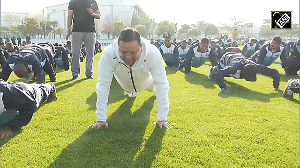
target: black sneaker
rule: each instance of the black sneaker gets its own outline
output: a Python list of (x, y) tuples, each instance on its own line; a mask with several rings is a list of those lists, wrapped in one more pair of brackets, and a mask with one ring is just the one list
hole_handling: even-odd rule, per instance
[(50, 82), (56, 82), (56, 77), (54, 76), (50, 76)]
[(79, 79), (79, 76), (73, 76), (72, 79), (73, 80)]
[(92, 75), (90, 76), (88, 76), (87, 79), (94, 79), (94, 76)]

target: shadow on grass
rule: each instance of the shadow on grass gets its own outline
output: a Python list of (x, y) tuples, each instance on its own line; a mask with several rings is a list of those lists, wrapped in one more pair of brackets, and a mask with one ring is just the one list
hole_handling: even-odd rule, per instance
[(88, 130), (75, 141), (62, 151), (60, 155), (49, 167), (150, 167), (155, 159), (156, 154), (161, 150), (161, 142), (165, 132), (165, 129), (155, 129), (154, 131), (143, 147), (142, 145), (145, 140), (144, 136), (146, 128), (149, 122), (150, 112), (152, 110), (155, 98), (154, 95), (144, 102), (141, 108), (136, 111), (132, 111), (130, 110), (135, 99), (133, 98), (128, 98), (111, 116), (108, 120), (109, 126), (108, 128), (101, 128), (98, 130)]
[(64, 67), (58, 67), (57, 65), (56, 69), (56, 73), (60, 73), (65, 72), (65, 71)]
[[(70, 87), (85, 80), (88, 80), (85, 78), (81, 79), (74, 80), (74, 82), (67, 84), (61, 87), (56, 87), (56, 93), (57, 93)], [(67, 83), (71, 80), (67, 80), (62, 82), (58, 85), (62, 85), (63, 83)]]
[(283, 82), (288, 82), (288, 80), (293, 79), (299, 79), (300, 77), (300, 76), (296, 75), (293, 76), (291, 75), (280, 74), (280, 81)]
[[(128, 96), (125, 96), (124, 93), (124, 89), (120, 87), (120, 86), (117, 81), (116, 81), (114, 77), (113, 79), (110, 87), (110, 91), (108, 100), (108, 104), (114, 103), (123, 99)], [(88, 108), (88, 110), (96, 110), (96, 107), (97, 95), (95, 91), (91, 96), (87, 98), (86, 103), (87, 104), (91, 107)]]
[(174, 67), (165, 67), (166, 72), (166, 76), (167, 75), (175, 74), (178, 70)]
[(65, 80), (60, 82), (55, 83), (56, 88), (57, 87), (64, 84), (68, 83), (72, 81), (72, 79), (67, 79), (69, 80)]
[(255, 100), (265, 102), (269, 102), (270, 100), (270, 98), (279, 97), (282, 95), (282, 91), (274, 92), (275, 93), (266, 94), (259, 92), (251, 90), (243, 86), (239, 85), (235, 83), (229, 82), (228, 81), (226, 82), (229, 86), (228, 88), (229, 92), (219, 92), (218, 96), (224, 98), (233, 97), (237, 97), (249, 100)]
[[(295, 95), (291, 98), (285, 98), (288, 100), (294, 103), (300, 104), (300, 100), (299, 101), (300, 98), (300, 94), (299, 96), (295, 96)], [(299, 99), (295, 99), (295, 97), (299, 98)]]
[(201, 74), (191, 71), (189, 75), (185, 75), (186, 81), (187, 81), (191, 84), (197, 85), (201, 85), (205, 88), (213, 89), (215, 88), (214, 83), (215, 85), (215, 80), (212, 80), (208, 79), (208, 76)]

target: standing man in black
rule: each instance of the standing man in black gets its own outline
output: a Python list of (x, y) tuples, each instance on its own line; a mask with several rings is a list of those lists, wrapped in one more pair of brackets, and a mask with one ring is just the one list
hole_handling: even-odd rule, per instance
[(18, 44), (16, 45), (21, 46), (22, 41), (21, 37), (19, 37), (17, 38)]
[[(88, 79), (94, 79), (92, 70), (94, 58), (94, 51), (96, 39), (95, 38), (95, 24), (94, 19), (100, 19), (100, 14), (98, 6), (96, 0), (70, 0), (68, 8), (68, 20), (67, 25), (68, 31), (66, 39), (68, 39), (72, 33), (72, 55), (71, 64), (72, 80), (79, 78), (80, 70), (80, 63), (79, 61), (80, 49), (83, 41), (86, 48), (87, 57), (86, 55), (86, 69), (85, 74)], [(73, 25), (72, 32), (71, 29), (71, 25)]]

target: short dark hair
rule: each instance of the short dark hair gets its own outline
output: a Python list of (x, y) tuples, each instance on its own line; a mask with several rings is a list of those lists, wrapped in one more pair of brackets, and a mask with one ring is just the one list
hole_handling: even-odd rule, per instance
[(282, 43), (281, 37), (277, 36), (275, 36), (275, 38), (274, 36), (272, 40), (280, 44)]
[(23, 60), (21, 61), (16, 63), (13, 68), (13, 71), (17, 77), (22, 78), (26, 77), (28, 74), (29, 73), (27, 69), (28, 68), (28, 64), (24, 61)]
[(139, 43), (137, 44), (141, 44), (141, 38), (140, 34), (136, 29), (130, 28), (124, 28), (126, 29), (122, 30), (118, 39), (118, 43), (119, 45), (120, 41), (127, 42), (131, 42), (136, 40)]
[(256, 68), (257, 70), (256, 65), (252, 64), (246, 64), (244, 68), (244, 78), (248, 81), (256, 81), (256, 74), (257, 74), (256, 70)]
[(202, 38), (200, 43), (209, 44), (209, 39), (207, 38)]

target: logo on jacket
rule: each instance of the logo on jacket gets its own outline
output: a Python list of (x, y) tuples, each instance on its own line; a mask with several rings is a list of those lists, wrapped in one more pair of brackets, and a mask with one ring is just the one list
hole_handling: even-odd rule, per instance
[(290, 11), (271, 11), (271, 28), (274, 29), (289, 29), (293, 27), (291, 27), (292, 23), (292, 19), (291, 21), (292, 16), (292, 12)]

